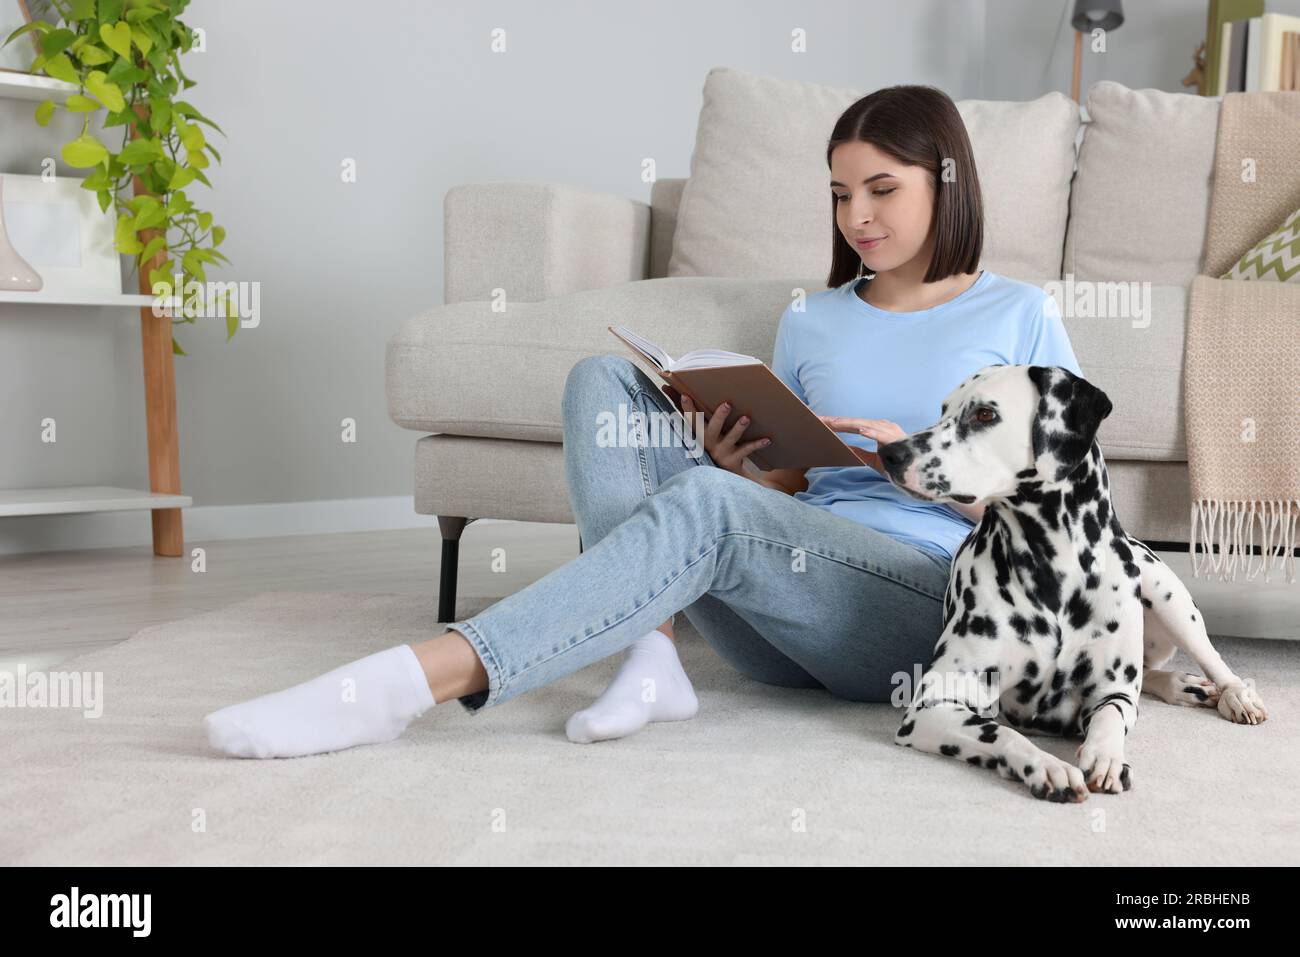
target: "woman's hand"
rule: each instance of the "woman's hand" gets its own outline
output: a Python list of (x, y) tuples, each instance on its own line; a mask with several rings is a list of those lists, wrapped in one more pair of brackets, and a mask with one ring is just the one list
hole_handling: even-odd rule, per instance
[(731, 407), (729, 402), (724, 402), (710, 415), (706, 415), (702, 409), (698, 409), (687, 395), (680, 394), (683, 412), (693, 429), (695, 425), (694, 413), (698, 412), (706, 419), (703, 435), (696, 438), (701, 441), (713, 462), (719, 467), (745, 477), (750, 477), (743, 471), (742, 462), (753, 452), (768, 445), (770, 440), (763, 437), (738, 445), (750, 420), (744, 415), (724, 434), (722, 430)]
[[(817, 416), (834, 431), (859, 434), (876, 441), (877, 447), (905, 438), (907, 434), (895, 423), (888, 420), (868, 419), (834, 416)], [(874, 469), (884, 477), (888, 476), (876, 450), (869, 451), (856, 446), (849, 446), (862, 462)]]

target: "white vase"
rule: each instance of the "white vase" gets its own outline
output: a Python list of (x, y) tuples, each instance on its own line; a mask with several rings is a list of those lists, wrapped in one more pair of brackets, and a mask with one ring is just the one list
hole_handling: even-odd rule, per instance
[(11, 291), (36, 292), (43, 288), (43, 281), (40, 275), (19, 255), (10, 242), (5, 228), (3, 212), (3, 189), (4, 177), (0, 174), (0, 290)]

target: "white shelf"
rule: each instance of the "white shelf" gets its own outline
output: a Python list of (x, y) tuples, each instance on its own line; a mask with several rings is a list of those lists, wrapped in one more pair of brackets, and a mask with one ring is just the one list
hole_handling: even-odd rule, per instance
[[(80, 89), (77, 85), (45, 76), (0, 68), (0, 97), (25, 100), (36, 102), (51, 99), (60, 104), (64, 103), (70, 94), (77, 93)], [(26, 41), (25, 37), (15, 42)]]
[(79, 486), (54, 488), (0, 489), (0, 517), (31, 515), (59, 514), (189, 507), (193, 499), (188, 495), (158, 493), (122, 488), (98, 486)]
[(34, 293), (6, 290), (0, 290), (0, 304), (38, 304), (84, 306), (113, 306), (137, 308), (152, 306), (155, 297), (143, 294), (122, 294), (74, 295), (66, 294), (52, 295), (43, 291)]

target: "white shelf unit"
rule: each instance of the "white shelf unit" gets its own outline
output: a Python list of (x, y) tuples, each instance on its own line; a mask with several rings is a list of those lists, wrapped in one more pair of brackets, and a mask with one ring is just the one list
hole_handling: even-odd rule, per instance
[(65, 295), (51, 295), (41, 292), (34, 293), (0, 290), (0, 304), (83, 306), (117, 306), (135, 308), (148, 307), (154, 303), (154, 296), (139, 294), (98, 295), (87, 296)]
[(50, 99), (62, 105), (70, 94), (79, 92), (80, 88), (75, 84), (47, 77), (6, 69), (0, 69), (0, 96), (36, 102)]
[[(0, 489), (0, 517), (184, 508), (193, 505), (191, 496), (107, 486), (73, 486), (45, 488)], [(155, 297), (141, 294), (96, 295), (92, 296), (56, 295), (0, 290), (0, 304), (98, 307), (102, 306), (138, 309), (152, 305)], [(77, 84), (0, 68), (0, 97), (37, 102), (50, 99), (62, 105), (70, 94), (80, 92)]]
[(192, 498), (185, 495), (168, 494), (105, 486), (76, 486), (53, 488), (0, 489), (0, 517), (81, 513), (187, 507), (192, 505)]

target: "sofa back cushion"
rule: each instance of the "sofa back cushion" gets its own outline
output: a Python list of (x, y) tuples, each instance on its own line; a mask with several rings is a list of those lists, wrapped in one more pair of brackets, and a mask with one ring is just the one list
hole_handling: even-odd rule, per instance
[(1077, 280), (1189, 284), (1199, 270), (1205, 240), (1220, 99), (1149, 89), (1133, 90), (1112, 81), (1099, 81), (1092, 86), (1087, 97), (1088, 117), (1079, 152), (1078, 169), (1072, 188), (1063, 269)]
[[(750, 278), (826, 276), (831, 269), (833, 219), (825, 148), (836, 119), (866, 92), (759, 76), (728, 68), (714, 68), (707, 74), (689, 178), (683, 191), (667, 275)], [(985, 240), (982, 267), (1016, 278), (1059, 277), (1080, 112), (1068, 96), (1053, 92), (1030, 102), (957, 101), (972, 143), (985, 207)]]

